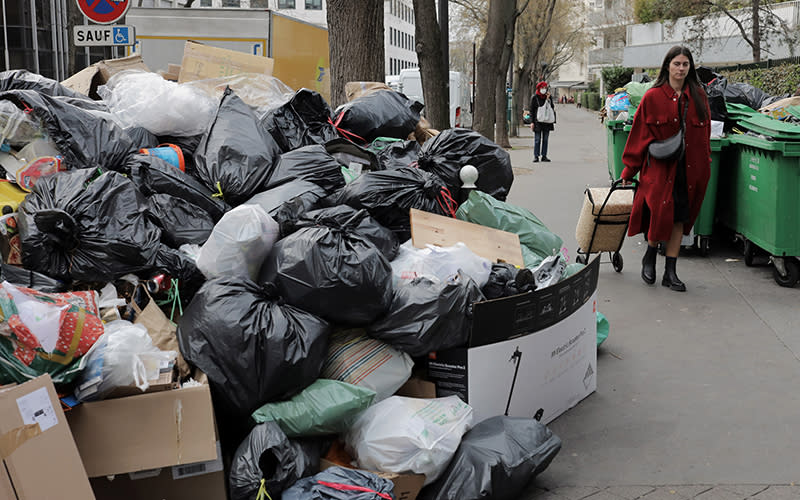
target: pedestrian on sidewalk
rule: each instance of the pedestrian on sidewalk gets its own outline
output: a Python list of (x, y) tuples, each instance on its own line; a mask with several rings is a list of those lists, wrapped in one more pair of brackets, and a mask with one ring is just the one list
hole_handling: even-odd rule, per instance
[(532, 119), (531, 128), (534, 133), (534, 155), (533, 162), (538, 162), (541, 154), (541, 161), (546, 162), (552, 161), (547, 157), (549, 137), (549, 133), (554, 129), (554, 124), (556, 120), (555, 109), (552, 98), (549, 91), (548, 84), (543, 81), (537, 84), (535, 92), (531, 99), (530, 106), (531, 117)]
[(686, 291), (686, 286), (676, 275), (676, 264), (683, 234), (689, 234), (699, 213), (710, 174), (710, 110), (707, 97), (698, 79), (691, 51), (684, 46), (674, 46), (666, 53), (656, 82), (644, 95), (639, 105), (622, 157), (625, 168), (620, 175), (626, 185), (639, 173), (639, 188), (636, 193), (630, 218), (629, 237), (644, 232), (648, 241), (648, 247), (642, 261), (642, 279), (648, 284), (653, 284), (656, 278), (655, 269), (658, 242), (666, 242), (666, 262), (662, 285), (677, 291)]

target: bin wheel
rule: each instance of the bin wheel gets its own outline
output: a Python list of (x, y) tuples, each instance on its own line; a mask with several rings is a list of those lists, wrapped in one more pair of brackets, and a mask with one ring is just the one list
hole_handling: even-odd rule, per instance
[(578, 254), (576, 257), (576, 262), (580, 264), (587, 264), (588, 260), (588, 255), (586, 254)]
[(623, 267), (623, 259), (620, 253), (619, 252), (615, 252), (612, 257), (612, 263), (614, 270), (618, 273), (622, 271)]
[(777, 267), (773, 267), (773, 276), (776, 283), (783, 287), (794, 287), (800, 279), (800, 263), (793, 259), (788, 258), (784, 260), (784, 266), (787, 274), (783, 277), (778, 271)]
[(744, 261), (746, 266), (750, 267), (754, 267), (754, 259), (756, 251), (755, 245), (749, 240), (745, 239), (744, 244)]
[(709, 248), (710, 238), (705, 236), (701, 236), (698, 241), (699, 245), (698, 244), (699, 254), (703, 257), (707, 257), (709, 254)]

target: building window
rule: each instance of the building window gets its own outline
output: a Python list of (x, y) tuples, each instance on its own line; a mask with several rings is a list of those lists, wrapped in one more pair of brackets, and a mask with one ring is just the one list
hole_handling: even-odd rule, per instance
[(322, 0), (305, 0), (305, 9), (308, 10), (322, 10)]
[(294, 9), (296, 8), (295, 4), (295, 0), (278, 0), (278, 9)]

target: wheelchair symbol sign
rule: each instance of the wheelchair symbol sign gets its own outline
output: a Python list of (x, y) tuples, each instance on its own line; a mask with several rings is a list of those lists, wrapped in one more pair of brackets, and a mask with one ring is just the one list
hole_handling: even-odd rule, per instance
[(128, 45), (130, 43), (129, 38), (129, 31), (127, 27), (113, 27), (113, 40), (114, 44), (124, 45)]

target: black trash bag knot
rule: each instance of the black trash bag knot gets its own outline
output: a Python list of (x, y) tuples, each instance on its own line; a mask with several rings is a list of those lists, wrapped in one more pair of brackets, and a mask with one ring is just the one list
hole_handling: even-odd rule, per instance
[(68, 252), (74, 250), (78, 245), (78, 240), (76, 236), (76, 222), (70, 214), (60, 209), (52, 209), (48, 210), (42, 210), (35, 214), (34, 221), (37, 228), (45, 234), (47, 238), (62, 247)]

